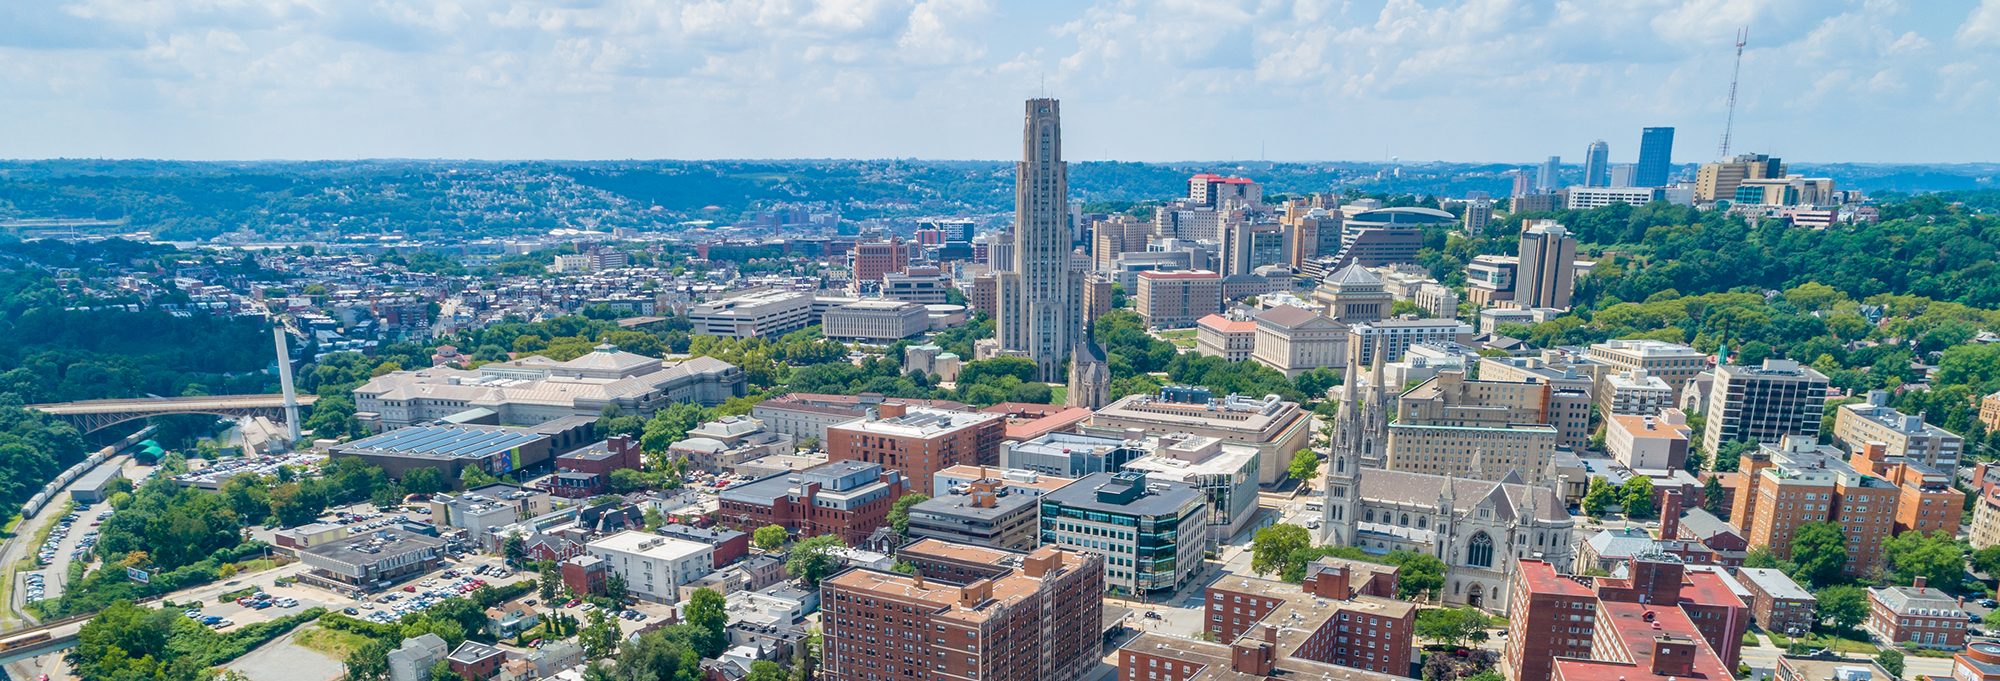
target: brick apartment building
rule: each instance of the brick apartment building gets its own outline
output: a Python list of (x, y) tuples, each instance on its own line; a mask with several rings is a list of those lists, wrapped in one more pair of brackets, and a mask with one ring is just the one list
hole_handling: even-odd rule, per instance
[(1513, 681), (1602, 681), (1631, 676), (1692, 676), (1698, 670), (1727, 676), (1740, 659), (1741, 639), (1750, 621), (1749, 609), (1719, 573), (1690, 570), (1669, 554), (1633, 558), (1625, 578), (1558, 575), (1550, 564), (1537, 560), (1521, 560), (1516, 572), (1509, 614), (1510, 630), (1504, 654)]
[[(1408, 677), (1415, 622), (1415, 606), (1394, 599), (1397, 586), (1397, 567), (1338, 559), (1320, 559), (1308, 567), (1306, 579), (1301, 586), (1260, 579), (1224, 578), (1207, 587), (1206, 598), (1209, 618), (1205, 629), (1217, 641), (1236, 641), (1256, 631), (1271, 614), (1291, 605), (1291, 612), (1311, 612), (1316, 621), (1289, 621), (1280, 625), (1324, 630), (1324, 646), (1312, 646), (1316, 661)], [(1313, 605), (1329, 598), (1331, 610)]]
[(998, 466), (1001, 443), (1005, 440), (1008, 415), (999, 413), (963, 412), (885, 402), (878, 407), (880, 419), (863, 419), (827, 428), (827, 449), (830, 462), (867, 462), (900, 472), (908, 479), (909, 491), (936, 496), (931, 488), (934, 476), (940, 470), (961, 464)]
[(547, 485), (550, 495), (567, 498), (588, 498), (609, 492), (609, 478), (612, 471), (622, 469), (638, 470), (642, 468), (642, 449), (638, 440), (628, 435), (618, 435), (581, 449), (557, 457), (555, 466), (557, 473)]
[(1870, 615), (1865, 625), (1869, 630), (1887, 640), (1913, 647), (1955, 649), (1963, 646), (1969, 620), (1958, 599), (1940, 590), (1928, 588), (1924, 577), (1916, 577), (1912, 585), (1869, 589)]
[(985, 681), (1078, 681), (1095, 668), (1102, 656), (1102, 557), (1046, 546), (1028, 554), (959, 545), (936, 547), (939, 552), (967, 551), (961, 562), (983, 562), (997, 570), (971, 581), (958, 582), (920, 572), (912, 576), (857, 567), (822, 581), (823, 675), (829, 681), (882, 681), (901, 678), (974, 679)]
[(1745, 532), (1749, 544), (1769, 546), (1780, 559), (1789, 559), (1793, 532), (1805, 522), (1831, 522), (1839, 524), (1848, 541), (1847, 575), (1865, 575), (1882, 563), (1881, 543), (1908, 529), (1931, 532), (1943, 529), (1956, 530), (1962, 514), (1964, 495), (1951, 487), (1949, 476), (1914, 460), (1887, 457), (1879, 446), (1872, 444), (1848, 458), (1836, 447), (1820, 445), (1810, 436), (1786, 436), (1778, 446), (1763, 445), (1759, 451), (1745, 455), (1740, 465), (1743, 476), (1733, 504), (1732, 517)]
[(1739, 568), (1737, 581), (1750, 591), (1753, 599), (1751, 606), (1754, 621), (1763, 629), (1790, 635), (1809, 631), (1816, 622), (1816, 598), (1793, 580), (1778, 570), (1765, 568)]
[(752, 532), (767, 525), (780, 525), (799, 538), (835, 533), (851, 546), (860, 544), (875, 529), (888, 526), (888, 515), (895, 500), (910, 491), (909, 480), (902, 473), (884, 468), (882, 464), (842, 459), (791, 474), (780, 474), (725, 490), (719, 494), (718, 524), (742, 532)]
[(750, 537), (749, 533), (723, 528), (700, 528), (676, 523), (661, 526), (654, 533), (667, 537), (707, 544), (713, 547), (713, 568), (721, 568), (749, 555)]
[(606, 581), (610, 573), (608, 564), (603, 559), (586, 554), (573, 557), (561, 563), (561, 577), (564, 585), (576, 594), (585, 595), (598, 595), (604, 593)]

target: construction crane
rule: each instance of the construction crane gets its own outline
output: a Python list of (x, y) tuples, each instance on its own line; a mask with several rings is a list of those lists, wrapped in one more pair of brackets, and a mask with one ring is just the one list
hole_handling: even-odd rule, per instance
[(1724, 132), (1721, 138), (1718, 154), (1718, 160), (1727, 159), (1729, 152), (1731, 132), (1733, 127), (1733, 112), (1736, 101), (1737, 86), (1740, 75), (1741, 61), (1744, 47), (1747, 43), (1747, 27), (1739, 30), (1736, 43), (1736, 60), (1726, 106), (1727, 112)]

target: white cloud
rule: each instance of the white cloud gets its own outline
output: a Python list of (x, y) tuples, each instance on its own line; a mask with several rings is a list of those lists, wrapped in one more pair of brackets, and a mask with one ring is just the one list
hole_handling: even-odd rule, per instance
[(1524, 159), (1608, 139), (1615, 159), (1632, 155), (1639, 126), (1680, 127), (1684, 157), (1706, 153), (1719, 130), (1736, 29), (1750, 25), (1736, 139), (1822, 160), (1990, 160), (2000, 149), (1977, 134), (2000, 108), (1988, 68), (2000, 46), (2000, 0), (1949, 18), (1930, 6), (1882, 0), (1115, 0), (1035, 6), (980, 0), (69, 0), (59, 5), (0, 7), (0, 121), (18, 133), (0, 140), (0, 156), (333, 157), (373, 156), (582, 157), (922, 156), (1004, 158), (1014, 153), (1019, 101), (1042, 87), (1066, 100), (1074, 158), (1227, 158), (1266, 147), (1274, 158), (1376, 158), (1386, 147), (1405, 158)]

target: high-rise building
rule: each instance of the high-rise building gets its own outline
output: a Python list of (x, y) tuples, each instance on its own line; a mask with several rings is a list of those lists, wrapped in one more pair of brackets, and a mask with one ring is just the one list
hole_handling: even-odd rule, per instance
[(1541, 166), (1537, 177), (1536, 188), (1544, 192), (1551, 191), (1560, 186), (1560, 156), (1550, 156)]
[(1493, 213), (1493, 204), (1491, 200), (1482, 198), (1467, 202), (1463, 219), (1463, 227), (1468, 237), (1478, 237), (1491, 221)]
[(1766, 358), (1760, 366), (1723, 365), (1715, 367), (1702, 448), (1715, 453), (1726, 442), (1776, 442), (1785, 435), (1819, 435), (1829, 381), (1825, 375), (1796, 361)]
[(1674, 131), (1673, 127), (1649, 127), (1643, 129), (1639, 158), (1633, 180), (1633, 186), (1648, 187), (1658, 187), (1667, 185), (1672, 166), (1671, 159)]
[(879, 418), (858, 420), (827, 429), (826, 444), (831, 462), (854, 461), (875, 463), (902, 473), (910, 479), (910, 490), (936, 496), (930, 486), (937, 471), (959, 464), (998, 465), (1000, 444), (1004, 440), (1007, 418), (1005, 414), (960, 412), (884, 402), (876, 407)]
[(1071, 267), (1071, 232), (1065, 163), (1062, 159), (1059, 104), (1055, 99), (1030, 99), (1026, 104), (1022, 160), (1016, 166), (1016, 218), (1012, 233), (1013, 266), (1000, 274), (999, 318), (997, 338), (1001, 350), (1029, 358), (1037, 364), (1037, 380), (1050, 383), (1065, 380), (1061, 365), (1084, 331), (1081, 273)]
[(1595, 141), (1588, 146), (1585, 157), (1584, 174), (1584, 185), (1590, 187), (1600, 187), (1609, 186), (1608, 144), (1602, 139)]
[(1553, 220), (1535, 220), (1521, 235), (1518, 269), (1513, 300), (1523, 308), (1548, 308), (1565, 309), (1569, 307), (1574, 284), (1576, 238)]
[(1635, 185), (1636, 172), (1637, 166), (1633, 164), (1620, 164), (1611, 167), (1609, 175), (1609, 187), (1616, 188), (1629, 188)]
[[(1845, 539), (1847, 559), (1842, 572), (1851, 575), (1867, 575), (1880, 567), (1886, 557), (1881, 545), (1902, 531), (1932, 532), (1946, 528), (1956, 531), (1962, 518), (1964, 495), (1951, 487), (1951, 476), (1909, 459), (1890, 460), (1878, 449), (1847, 456), (1835, 446), (1819, 445), (1813, 436), (1797, 435), (1765, 441), (1756, 452), (1745, 453), (1740, 462), (1742, 474), (1733, 499), (1731, 521), (1742, 528), (1751, 546), (1767, 546), (1778, 559), (1791, 559), (1792, 540), (1799, 525), (1816, 522), (1836, 523)], [(1816, 505), (1799, 504), (1804, 500), (1816, 500)]]
[[(895, 678), (980, 679), (984, 681), (1078, 681), (1094, 671), (1102, 655), (1103, 557), (1048, 545), (1026, 554), (926, 538), (898, 553), (916, 569), (910, 574), (854, 568), (822, 581), (820, 594), (824, 630), (823, 677), (831, 681), (872, 681)], [(900, 635), (907, 645), (890, 646)]]
[(1533, 193), (1533, 168), (1524, 167), (1514, 171), (1510, 197), (1519, 197), (1528, 195)]
[(1877, 390), (1868, 392), (1865, 402), (1838, 407), (1833, 436), (1835, 442), (1846, 446), (1853, 451), (1859, 451), (1870, 442), (1885, 445), (1887, 456), (1913, 459), (1949, 474), (1956, 471), (1964, 445), (1963, 437), (1926, 422), (1926, 413), (1905, 414), (1887, 405), (1888, 393)]
[(1789, 167), (1779, 158), (1758, 154), (1745, 154), (1724, 159), (1715, 163), (1703, 164), (1697, 171), (1693, 200), (1702, 203), (1725, 200), (1737, 202), (1737, 189), (1747, 180), (1784, 179)]

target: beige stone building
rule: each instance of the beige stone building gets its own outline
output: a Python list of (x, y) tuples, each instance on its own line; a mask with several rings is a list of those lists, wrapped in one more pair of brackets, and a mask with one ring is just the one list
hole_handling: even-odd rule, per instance
[(1219, 311), (1221, 302), (1221, 276), (1216, 272), (1204, 270), (1187, 271), (1144, 271), (1137, 276), (1137, 289), (1135, 301), (1138, 313), (1152, 326), (1163, 328), (1188, 327), (1201, 318)]
[(1597, 402), (1603, 414), (1654, 415), (1675, 405), (1673, 386), (1661, 378), (1649, 375), (1645, 369), (1634, 369), (1609, 374), (1600, 382), (1597, 392)]
[(1218, 357), (1231, 361), (1240, 361), (1250, 358), (1254, 346), (1257, 326), (1256, 322), (1248, 320), (1234, 320), (1213, 313), (1197, 321), (1196, 349), (1199, 354)]
[(1314, 300), (1327, 306), (1328, 315), (1338, 321), (1349, 324), (1387, 319), (1392, 315), (1393, 295), (1386, 291), (1382, 281), (1359, 264), (1351, 264), (1325, 277), (1325, 281), (1313, 293)]
[(1865, 402), (1843, 405), (1838, 408), (1833, 436), (1836, 442), (1845, 446), (1850, 451), (1859, 451), (1867, 443), (1885, 444), (1887, 456), (1912, 459), (1949, 474), (1957, 469), (1964, 446), (1964, 438), (1927, 422), (1924, 414), (1907, 415), (1886, 405), (1889, 397), (1885, 391), (1869, 391)]
[(1606, 374), (1642, 369), (1650, 376), (1659, 378), (1678, 391), (1683, 389), (1688, 380), (1707, 369), (1709, 357), (1694, 348), (1684, 345), (1654, 340), (1613, 340), (1591, 345), (1585, 353), (1585, 359), (1609, 366), (1611, 370)]
[(1787, 166), (1780, 159), (1758, 154), (1746, 154), (1703, 165), (1697, 171), (1693, 200), (1697, 203), (1710, 203), (1720, 200), (1735, 201), (1737, 187), (1745, 180), (1754, 179), (1781, 178), (1786, 176)]
[(1254, 321), (1254, 347), (1251, 357), (1260, 363), (1282, 372), (1290, 379), (1314, 368), (1337, 368), (1345, 366), (1349, 352), (1347, 327), (1314, 311), (1290, 306), (1280, 306), (1258, 314)]
[(1467, 380), (1463, 372), (1445, 371), (1399, 396), (1396, 421), (1389, 425), (1387, 469), (1497, 481), (1513, 474), (1529, 484), (1541, 484), (1560, 436), (1556, 426), (1548, 425), (1546, 407), (1555, 388), (1542, 384)]

